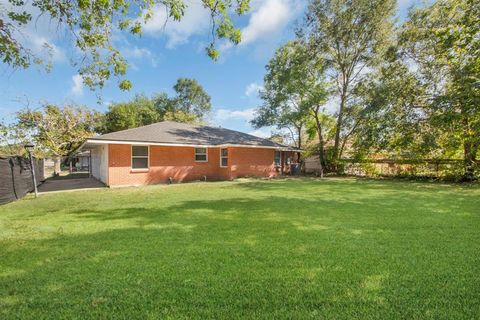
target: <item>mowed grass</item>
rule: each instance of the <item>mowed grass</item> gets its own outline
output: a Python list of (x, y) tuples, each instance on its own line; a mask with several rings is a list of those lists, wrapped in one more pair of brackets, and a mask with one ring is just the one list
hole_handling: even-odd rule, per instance
[(0, 207), (0, 319), (92, 318), (111, 319), (206, 318), (225, 319), (251, 318), (274, 319), (480, 319), (480, 187), (473, 186), (345, 179), (299, 179), (294, 180), (221, 182), (48, 194), (37, 199), (29, 198)]

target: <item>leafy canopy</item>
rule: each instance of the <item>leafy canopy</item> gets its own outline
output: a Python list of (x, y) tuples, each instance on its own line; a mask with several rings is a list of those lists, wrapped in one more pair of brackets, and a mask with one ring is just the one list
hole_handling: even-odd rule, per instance
[(311, 50), (324, 59), (327, 68), (326, 73), (331, 76), (331, 81), (335, 86), (334, 96), (338, 97), (339, 103), (336, 122), (334, 148), (334, 161), (341, 157), (342, 146), (355, 129), (359, 114), (354, 103), (353, 92), (357, 84), (361, 83), (368, 73), (368, 69), (374, 67), (390, 42), (393, 26), (393, 16), (396, 0), (311, 0), (307, 16), (307, 23), (300, 35), (309, 39)]
[(380, 69), (361, 85), (358, 91), (367, 110), (366, 119), (360, 127), (355, 141), (358, 152), (364, 156), (381, 152), (390, 156), (412, 159), (433, 158), (464, 159), (464, 178), (471, 181), (474, 177), (480, 149), (480, 25), (477, 20), (480, 15), (480, 5), (478, 1), (466, 0), (440, 0), (427, 7), (412, 10), (407, 20), (398, 31), (397, 43), (390, 51), (385, 62)]
[(138, 95), (131, 101), (111, 104), (103, 119), (102, 124), (98, 131), (105, 133), (143, 126), (161, 121), (172, 121), (188, 123), (200, 123), (210, 111), (211, 107), (210, 96), (196, 80), (191, 79), (179, 78), (174, 86), (176, 94), (172, 99), (165, 93), (157, 94), (150, 98), (144, 95)]
[[(186, 0), (79, 0), (75, 1), (67, 0), (8, 0), (8, 2), (0, 5), (0, 61), (12, 67), (28, 68), (32, 63), (40, 63), (44, 62), (22, 44), (25, 28), (38, 17), (46, 16), (72, 36), (74, 44), (80, 55), (74, 62), (85, 84), (93, 89), (103, 87), (106, 81), (113, 76), (118, 78), (118, 86), (123, 90), (129, 90), (132, 86), (131, 82), (125, 78), (128, 63), (115, 46), (113, 39), (114, 33), (120, 30), (138, 36), (142, 35), (142, 25), (152, 19), (155, 10), (166, 10), (169, 18), (179, 22), (189, 9)], [(249, 10), (249, 0), (200, 0), (204, 7), (211, 12), (211, 40), (206, 49), (207, 54), (214, 60), (218, 59), (219, 53), (214, 43), (217, 38), (225, 39), (237, 45), (241, 40), (240, 30), (236, 28), (231, 18), (231, 14), (242, 15)]]
[(47, 104), (39, 110), (24, 109), (17, 113), (17, 125), (24, 130), (28, 130), (28, 134), (45, 154), (56, 157), (66, 156), (71, 154), (88, 138), (93, 136), (101, 114), (86, 108), (72, 105), (68, 105), (61, 107), (51, 104)]
[(331, 123), (328, 116), (324, 114), (322, 109), (328, 95), (328, 85), (325, 80), (325, 67), (323, 59), (310, 50), (309, 46), (304, 42), (299, 40), (289, 42), (278, 50), (267, 66), (267, 73), (264, 79), (265, 88), (261, 93), (261, 97), (265, 103), (256, 110), (256, 117), (252, 120), (252, 124), (257, 127), (276, 125), (280, 129), (285, 128), (289, 130), (298, 148), (302, 148), (303, 135), (308, 133), (308, 138), (318, 137), (318, 145), (321, 173), (323, 177), (323, 166), (325, 162), (324, 153), (324, 138), (327, 126)]

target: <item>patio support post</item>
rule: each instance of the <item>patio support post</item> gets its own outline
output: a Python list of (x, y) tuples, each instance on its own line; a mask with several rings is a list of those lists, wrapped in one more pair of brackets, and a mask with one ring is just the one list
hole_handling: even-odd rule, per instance
[(281, 172), (282, 177), (284, 174), (284, 151), (280, 151), (280, 156)]
[(91, 154), (91, 150), (89, 150), (88, 165), (89, 175), (90, 179), (92, 176), (92, 163)]

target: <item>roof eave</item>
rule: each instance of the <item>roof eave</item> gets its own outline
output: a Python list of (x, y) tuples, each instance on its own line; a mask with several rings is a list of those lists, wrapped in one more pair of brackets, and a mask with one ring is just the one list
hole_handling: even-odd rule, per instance
[(145, 141), (123, 140), (114, 140), (98, 139), (92, 138), (86, 140), (78, 150), (80, 150), (85, 146), (89, 144), (96, 144), (100, 145), (105, 144), (131, 144), (142, 145), (165, 146), (192, 147), (222, 148), (233, 147), (254, 148), (273, 149), (283, 151), (302, 152), (304, 151), (286, 146), (273, 146), (261, 145), (239, 144), (232, 143), (222, 144), (189, 144), (175, 143), (155, 142)]

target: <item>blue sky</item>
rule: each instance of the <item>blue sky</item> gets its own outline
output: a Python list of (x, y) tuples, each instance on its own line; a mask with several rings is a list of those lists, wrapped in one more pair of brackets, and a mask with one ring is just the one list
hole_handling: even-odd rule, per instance
[[(27, 70), (13, 70), (0, 63), (0, 119), (11, 120), (15, 112), (27, 104), (35, 108), (46, 102), (61, 104), (68, 102), (72, 102), (102, 111), (108, 110), (108, 103), (130, 100), (136, 93), (152, 94), (163, 91), (171, 94), (173, 85), (178, 77), (194, 78), (199, 81), (212, 98), (213, 110), (208, 120), (213, 124), (262, 136), (267, 136), (271, 130), (267, 128), (255, 131), (247, 122), (252, 118), (254, 108), (260, 104), (257, 94), (261, 87), (266, 65), (277, 47), (294, 37), (295, 24), (303, 17), (307, 0), (252, 0), (251, 9), (248, 15), (234, 20), (242, 30), (242, 43), (235, 48), (219, 41), (221, 56), (220, 61), (214, 62), (205, 54), (204, 49), (209, 40), (209, 15), (200, 5), (200, 0), (186, 0), (190, 7), (181, 23), (169, 22), (164, 29), (164, 11), (159, 9), (153, 19), (145, 27), (143, 36), (139, 38), (120, 33), (115, 35), (115, 44), (129, 61), (128, 79), (132, 80), (134, 87), (130, 92), (123, 92), (118, 89), (115, 78), (109, 81), (103, 90), (95, 93), (84, 87), (75, 67), (71, 65), (70, 60), (74, 55), (74, 51), (64, 33), (60, 31), (46, 19), (40, 20), (35, 24), (28, 27), (23, 37), (26, 45), (34, 51), (42, 54), (42, 45), (45, 41), (53, 47), (52, 54), (53, 70), (49, 73), (35, 66)], [(400, 0), (397, 16), (401, 19), (405, 17), (408, 7), (420, 0)], [(102, 96), (103, 103), (99, 104), (97, 98), (98, 93)], [(0, 0), (0, 4), (8, 1)]]

